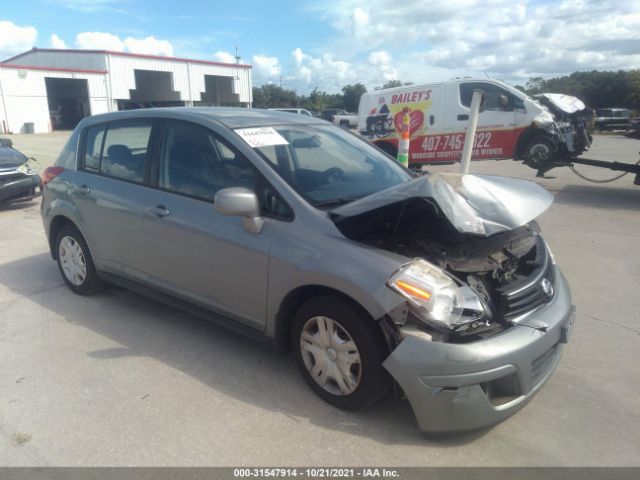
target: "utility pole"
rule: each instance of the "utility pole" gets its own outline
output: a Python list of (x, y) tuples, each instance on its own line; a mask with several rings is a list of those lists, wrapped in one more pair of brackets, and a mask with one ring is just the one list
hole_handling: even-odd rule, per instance
[(239, 54), (239, 49), (237, 44), (235, 47), (235, 59), (237, 64), (239, 64), (241, 59), (241, 56)]

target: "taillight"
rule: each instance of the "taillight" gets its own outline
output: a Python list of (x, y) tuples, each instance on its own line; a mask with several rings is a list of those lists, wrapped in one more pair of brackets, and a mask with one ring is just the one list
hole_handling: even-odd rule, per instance
[(62, 173), (65, 169), (59, 166), (52, 166), (47, 168), (41, 173), (42, 187), (43, 187), (56, 177)]

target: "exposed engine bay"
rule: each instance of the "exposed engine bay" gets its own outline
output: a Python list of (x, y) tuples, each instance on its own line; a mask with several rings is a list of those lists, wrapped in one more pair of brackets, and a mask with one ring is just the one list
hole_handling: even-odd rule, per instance
[(474, 289), (493, 313), (493, 320), (491, 324), (478, 323), (462, 333), (476, 333), (482, 330), (494, 329), (500, 324), (508, 323), (519, 314), (527, 312), (529, 307), (534, 308), (544, 298), (523, 298), (514, 306), (509, 304), (509, 295), (526, 283), (540, 270), (548, 270), (548, 254), (545, 244), (539, 234), (538, 224), (533, 221), (512, 230), (502, 231), (489, 236), (462, 233), (456, 229), (433, 199), (414, 197), (350, 217), (333, 219), (341, 232), (350, 239), (412, 258), (422, 258), (446, 271), (461, 283)]

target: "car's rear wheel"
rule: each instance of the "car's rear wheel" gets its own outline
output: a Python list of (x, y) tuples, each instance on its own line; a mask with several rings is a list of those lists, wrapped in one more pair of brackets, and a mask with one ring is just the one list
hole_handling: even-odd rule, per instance
[(314, 392), (324, 400), (333, 405), (346, 410), (354, 410), (376, 402), (383, 397), (391, 382), (390, 374), (381, 366), (388, 353), (383, 337), (374, 322), (355, 305), (338, 296), (328, 295), (320, 295), (309, 300), (301, 307), (294, 318), (292, 341), (297, 363), (305, 380)]
[(68, 287), (77, 294), (86, 295), (95, 293), (103, 288), (103, 282), (99, 279), (95, 269), (94, 263), (85, 240), (77, 228), (71, 225), (64, 225), (57, 234), (55, 246), (58, 266), (63, 278)]

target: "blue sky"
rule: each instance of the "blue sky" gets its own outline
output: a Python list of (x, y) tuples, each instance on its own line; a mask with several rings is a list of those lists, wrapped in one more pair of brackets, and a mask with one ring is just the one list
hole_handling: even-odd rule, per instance
[(422, 82), (442, 80), (457, 76), (490, 76), (516, 83), (524, 83), (531, 76), (555, 76), (578, 70), (640, 68), (640, 2), (606, 2), (595, 0), (460, 0), (447, 2), (427, 0), (396, 0), (250, 1), (201, 1), (163, 2), (143, 0), (31, 0), (26, 2), (5, 1), (0, 12), (0, 56), (6, 57), (32, 47), (100, 48), (216, 60), (230, 60), (237, 44), (243, 62), (254, 65), (254, 85), (272, 82), (306, 93), (315, 87), (334, 92), (347, 83), (361, 82), (372, 88), (392, 78)]

